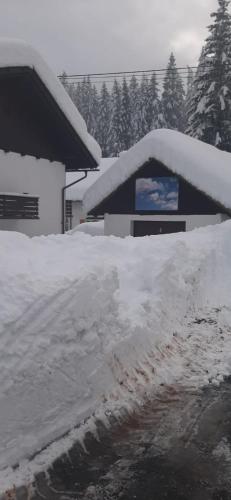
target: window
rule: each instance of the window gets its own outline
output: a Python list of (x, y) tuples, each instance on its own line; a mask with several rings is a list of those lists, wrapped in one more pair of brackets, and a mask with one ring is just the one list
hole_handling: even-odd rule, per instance
[(10, 193), (0, 193), (0, 219), (39, 219), (39, 198), (24, 194)]
[(68, 231), (72, 229), (72, 220), (73, 216), (72, 211), (72, 201), (70, 200), (66, 200), (65, 218), (65, 231)]
[(136, 179), (135, 206), (136, 211), (153, 211), (157, 212), (166, 211), (178, 211), (179, 185), (179, 180), (175, 177), (154, 177), (150, 178), (140, 178)]

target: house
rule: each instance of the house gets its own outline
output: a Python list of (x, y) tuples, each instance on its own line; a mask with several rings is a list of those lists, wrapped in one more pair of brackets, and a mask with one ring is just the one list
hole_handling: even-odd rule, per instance
[(105, 215), (105, 235), (114, 235), (122, 237), (129, 235), (140, 236), (191, 230), (195, 228), (221, 222), (231, 217), (231, 155), (176, 131), (163, 129), (153, 131), (119, 158), (113, 166), (103, 174), (85, 194), (83, 201), (86, 212), (94, 216)]
[[(87, 214), (83, 206), (83, 198), (86, 192), (112, 165), (116, 160), (116, 158), (101, 158), (99, 166), (98, 171), (94, 172), (89, 172), (86, 178), (79, 182), (75, 184), (66, 190), (66, 230), (72, 229), (80, 223), (85, 221)], [(74, 182), (78, 179), (81, 179), (82, 175), (83, 174), (71, 172), (67, 172), (66, 177), (66, 186)]]
[(99, 146), (87, 132), (86, 124), (59, 81), (36, 51), (22, 41), (1, 40), (0, 45), (0, 230), (12, 230), (22, 232), (30, 236), (53, 233), (59, 233), (63, 230), (65, 210), (63, 201), (64, 189), (66, 182), (66, 172), (76, 172), (80, 170), (94, 170), (98, 165), (101, 154)]

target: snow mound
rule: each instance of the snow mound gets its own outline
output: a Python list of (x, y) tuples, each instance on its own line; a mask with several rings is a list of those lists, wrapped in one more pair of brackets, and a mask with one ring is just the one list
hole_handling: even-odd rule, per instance
[(46, 63), (37, 51), (25, 42), (21, 40), (7, 39), (2, 38), (0, 41), (0, 68), (15, 67), (27, 67), (34, 69), (53, 97), (87, 148), (95, 159), (98, 164), (101, 156), (101, 151), (100, 147), (93, 137), (88, 133), (85, 121), (80, 114), (60, 82)]
[(231, 154), (219, 150), (211, 146), (177, 131), (171, 130), (160, 129), (151, 132), (118, 159), (114, 165), (98, 179), (94, 185), (88, 189), (83, 199), (83, 203), (87, 213), (96, 207), (108, 196), (122, 184), (146, 162), (153, 158), (164, 164), (168, 168), (175, 173), (181, 176), (195, 187), (208, 195), (227, 209), (231, 210), (231, 199), (230, 195), (231, 189)]
[[(194, 344), (192, 338), (188, 343), (184, 326), (186, 315), (194, 313), (199, 308), (227, 308), (224, 321), (229, 322), (231, 303), (231, 221), (223, 224), (186, 233), (140, 238), (95, 237), (79, 232), (73, 234), (31, 238), (15, 233), (0, 232), (0, 331), (1, 339), (0, 362), (0, 470), (0, 485), (7, 488), (10, 467), (26, 459), (62, 436), (97, 410), (125, 407), (130, 408), (140, 400), (147, 388), (179, 379), (184, 371), (181, 361), (182, 351), (179, 337), (188, 345), (192, 342), (197, 365), (201, 367), (201, 374), (193, 384), (205, 384), (205, 379), (219, 357), (222, 361), (222, 352), (226, 352), (226, 365), (223, 372), (227, 373), (229, 350), (223, 340), (224, 351), (214, 341), (209, 344), (215, 351), (213, 358), (204, 348), (202, 358), (198, 347), (199, 329)], [(54, 460), (54, 453), (46, 451), (46, 460)], [(37, 461), (37, 466), (44, 467), (42, 456)], [(77, 437), (74, 433), (68, 442)]]
[(104, 220), (100, 221), (83, 223), (79, 225), (78, 225), (70, 231), (70, 234), (73, 234), (77, 232), (82, 232), (88, 234), (92, 236), (103, 236), (104, 234)]

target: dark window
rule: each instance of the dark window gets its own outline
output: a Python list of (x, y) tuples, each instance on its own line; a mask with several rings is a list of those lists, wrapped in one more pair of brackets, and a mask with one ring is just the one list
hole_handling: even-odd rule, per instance
[(72, 209), (72, 201), (70, 200), (66, 200), (65, 218), (65, 231), (68, 231), (72, 229), (72, 220), (73, 216)]
[(38, 197), (25, 196), (16, 194), (0, 194), (0, 219), (39, 219), (39, 201)]
[(136, 179), (136, 183), (135, 204), (135, 209), (138, 211), (156, 212), (171, 211), (178, 211), (179, 186), (179, 182), (177, 178), (173, 176), (169, 177), (165, 176), (161, 177), (157, 177), (141, 178)]
[(184, 232), (186, 229), (186, 225), (185, 221), (133, 221), (133, 235), (136, 237), (151, 235), (168, 234), (166, 233)]

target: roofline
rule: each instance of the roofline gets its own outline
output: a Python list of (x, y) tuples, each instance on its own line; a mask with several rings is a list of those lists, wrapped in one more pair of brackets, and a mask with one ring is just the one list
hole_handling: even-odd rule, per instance
[(204, 191), (200, 189), (192, 183), (186, 179), (180, 174), (177, 173), (167, 166), (162, 162), (158, 160), (153, 156), (150, 156), (148, 160), (147, 160), (134, 172), (123, 182), (122, 181), (120, 185), (118, 185), (116, 189), (109, 194), (109, 195), (102, 199), (100, 203), (99, 203), (93, 208), (88, 211), (89, 214), (94, 213), (94, 210), (98, 210), (101, 204), (106, 202), (110, 197), (112, 193), (116, 193), (116, 192), (120, 187), (120, 186), (126, 182), (133, 176), (141, 169), (147, 165), (151, 160), (153, 160), (157, 161), (168, 170), (181, 179), (185, 182), (189, 184), (195, 189), (204, 195), (212, 201), (214, 202), (226, 213), (231, 216), (231, 209), (230, 209), (226, 207), (220, 202), (213, 198)]

